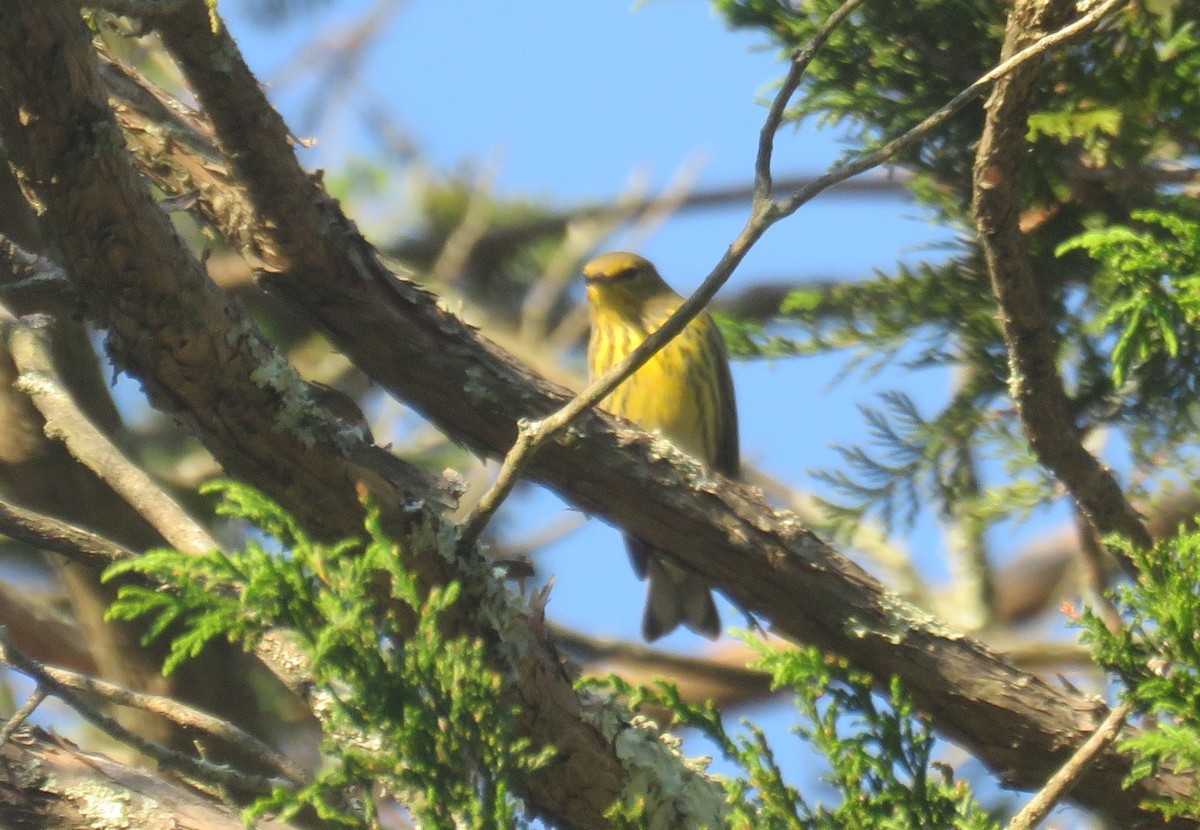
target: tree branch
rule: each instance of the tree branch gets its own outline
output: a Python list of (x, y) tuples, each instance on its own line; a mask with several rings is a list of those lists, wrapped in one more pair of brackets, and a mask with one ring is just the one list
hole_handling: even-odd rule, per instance
[(65, 442), (74, 457), (94, 472), (142, 515), (170, 544), (183, 551), (205, 553), (219, 547), (211, 535), (185, 512), (182, 506), (156, 484), (144, 470), (134, 464), (92, 423), (66, 390), (57, 375), (48, 341), (50, 317), (24, 318), (7, 328), (7, 344), (20, 374), (15, 387), (29, 396), (44, 418), (46, 435)]
[(133, 554), (127, 548), (98, 534), (43, 514), (38, 513), (4, 501), (0, 501), (0, 533), (46, 551), (51, 551), (94, 567), (99, 562), (101, 567)]
[(116, 740), (155, 760), (160, 764), (191, 778), (243, 794), (265, 795), (275, 787), (288, 785), (281, 779), (273, 779), (205, 761), (157, 744), (128, 729), (87, 703), (83, 696), (70, 685), (55, 677), (43, 666), (12, 647), (0, 631), (0, 662), (33, 679), (42, 692), (59, 698), (95, 727)]
[[(111, 703), (136, 708), (159, 715), (186, 729), (202, 731), (236, 746), (247, 757), (283, 775), (294, 785), (300, 786), (308, 782), (310, 776), (288, 757), (279, 753), (236, 725), (168, 697), (139, 692), (93, 677), (54, 666), (40, 664), (21, 654), (20, 660), (26, 667), (37, 672), (37, 676), (53, 683), (46, 691), (56, 695), (58, 690), (66, 689), (96, 696)], [(10, 657), (16, 652), (6, 644)]]
[[(111, 827), (202, 827), (206, 830), (245, 830), (238, 812), (191, 787), (171, 782), (140, 769), (100, 755), (85, 753), (67, 741), (37, 728), (17, 730), (13, 738), (0, 747), (0, 825), (11, 828), (52, 827), (58, 830), (92, 830)], [(257, 830), (285, 830), (298, 826), (264, 818), (255, 823)]]
[(1006, 830), (1033, 830), (1070, 791), (1094, 757), (1116, 739), (1134, 707), (1130, 701), (1113, 709), (1095, 731), (1035, 796), (1008, 824)]
[[(1027, 62), (998, 82), (986, 105), (986, 121), (974, 164), (973, 213), (999, 309), (1011, 366), (1010, 389), (1035, 455), (1068, 488), (1097, 537), (1117, 532), (1139, 546), (1149, 546), (1152, 540), (1136, 511), (1127, 500), (1111, 471), (1083, 447), (1081, 431), (1072, 418), (1070, 402), (1058, 369), (1059, 340), (1044, 283), (1035, 274), (1019, 224), (1021, 170), (1026, 150), (1027, 119), (1033, 105), (1032, 96), (1041, 61)], [(1016, 5), (1010, 15), (1001, 58), (1029, 51), (1045, 32), (1069, 18), (1076, 5), (1070, 0), (1027, 0)]]

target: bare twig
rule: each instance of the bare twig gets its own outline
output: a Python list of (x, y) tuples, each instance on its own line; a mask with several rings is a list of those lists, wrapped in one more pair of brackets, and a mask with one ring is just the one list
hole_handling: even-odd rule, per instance
[(115, 704), (140, 709), (163, 717), (184, 728), (200, 730), (229, 743), (250, 758), (268, 767), (275, 769), (294, 784), (303, 785), (309, 778), (303, 770), (286, 757), (236, 725), (168, 697), (140, 692), (96, 678), (61, 668), (39, 664), (43, 674), (64, 688), (95, 695)]
[(519, 422), (517, 438), (502, 464), (496, 479), (460, 524), (459, 543), (462, 548), (475, 545), (486, 526), (519, 479), (523, 464), (553, 432), (548, 430), (556, 430), (569, 423), (570, 418), (562, 418), (564, 410), (540, 422), (532, 422), (523, 419)]
[(672, 180), (659, 194), (646, 205), (636, 212), (636, 221), (629, 230), (629, 246), (635, 249), (641, 246), (642, 241), (648, 239), (670, 218), (676, 215), (687, 202), (702, 168), (702, 158), (694, 157), (685, 161)]
[[(682, 167), (663, 191), (650, 199), (640, 198), (632, 192), (621, 193), (613, 203), (614, 212), (591, 216), (584, 214), (567, 226), (565, 239), (547, 266), (544, 278), (530, 292), (523, 304), (520, 332), (523, 338), (531, 341), (535, 338), (551, 347), (550, 352), (558, 353), (579, 341), (588, 327), (586, 306), (575, 305), (551, 332), (547, 324), (549, 313), (555, 303), (563, 297), (576, 278), (579, 261), (585, 253), (625, 224), (633, 220), (632, 235), (634, 241), (647, 236), (668, 217), (674, 215), (691, 194), (698, 166), (693, 162)], [(634, 188), (640, 188), (640, 182), (635, 181)]]
[(1125, 626), (1120, 612), (1106, 592), (1111, 579), (1116, 569), (1114, 559), (1099, 542), (1085, 514), (1076, 506), (1074, 514), (1079, 544), (1079, 557), (1082, 564), (1082, 578), (1086, 601), (1096, 609), (1109, 631), (1116, 634)]
[(773, 101), (760, 134), (758, 151), (756, 157), (754, 195), (755, 201), (771, 199), (773, 189), (772, 163), (774, 140), (785, 114), (787, 105), (798, 88), (809, 65), (835, 28), (860, 4), (862, 0), (845, 0), (841, 6), (823, 23), (809, 43), (794, 53), (789, 71)]
[(3, 534), (41, 549), (61, 554), (75, 561), (94, 567), (102, 568), (114, 562), (134, 555), (132, 551), (103, 536), (52, 517), (0, 500), (0, 530)]
[[(892, 590), (914, 605), (929, 609), (936, 608), (937, 600), (926, 581), (915, 567), (912, 552), (897, 544), (877, 522), (868, 517), (856, 524), (848, 543), (851, 548), (870, 561), (887, 576), (886, 582)], [(786, 505), (807, 523), (818, 527), (828, 522), (827, 512), (811, 494), (797, 490), (784, 481), (757, 468), (749, 467), (743, 469), (743, 477), (746, 482), (765, 491), (769, 498)]]
[(110, 485), (174, 546), (180, 550), (195, 553), (206, 553), (219, 547), (210, 534), (194, 520), (140, 468), (130, 462), (111, 440), (93, 425), (58, 381), (47, 342), (48, 318), (26, 318), (10, 328), (8, 335), (10, 351), (22, 374), (15, 385), (29, 396), (45, 418), (47, 436), (64, 440), (73, 455)]
[(1022, 641), (1009, 645), (1003, 640), (992, 641), (988, 644), (1004, 655), (1009, 662), (1028, 671), (1037, 672), (1044, 675), (1053, 672), (1062, 672), (1067, 669), (1099, 675), (1103, 673), (1096, 663), (1090, 648), (1077, 642), (1066, 642), (1046, 641), (1034, 642)]
[(266, 793), (277, 787), (289, 787), (288, 783), (280, 779), (263, 777), (197, 759), (147, 740), (121, 725), (114, 719), (90, 706), (78, 692), (51, 676), (43, 665), (15, 649), (0, 632), (0, 661), (34, 680), (39, 688), (63, 701), (94, 726), (116, 740), (153, 759), (160, 764), (197, 780), (243, 793), (248, 792)]
[(1096, 730), (1060, 769), (1008, 824), (1006, 830), (1033, 830), (1049, 813), (1058, 802), (1065, 798), (1096, 755), (1115, 740), (1133, 709), (1133, 703), (1127, 702), (1114, 708)]
[(1114, 11), (1127, 4), (1130, 0), (1104, 0), (1072, 23), (1042, 38), (994, 67), (936, 111), (908, 131), (874, 151), (835, 167), (794, 192), (779, 208), (784, 216), (789, 215), (824, 190), (869, 169), (890, 161), (901, 151), (931, 132), (984, 92), (995, 82), (1032, 60), (1092, 28)]
[(293, 58), (271, 81), (278, 90), (290, 84), (301, 74), (313, 74), (315, 65), (320, 71), (314, 91), (309, 95), (298, 122), (305, 131), (319, 129), (322, 121), (331, 117), (340, 102), (337, 95), (339, 90), (347, 88), (361, 70), (370, 46), (378, 41), (394, 17), (407, 5), (407, 0), (377, 0), (375, 5), (355, 20), (351, 26), (333, 31), (299, 51)]
[[(644, 198), (645, 184), (636, 174), (626, 188), (614, 199), (613, 212), (598, 216), (582, 216), (564, 226), (563, 240), (548, 261), (541, 277), (530, 289), (522, 302), (517, 332), (518, 338), (527, 343), (541, 342), (547, 335), (550, 314), (574, 280), (575, 274), (580, 258), (606, 237), (637, 214), (639, 209), (649, 211), (661, 196), (649, 201)], [(577, 321), (569, 316), (567, 320)]]
[[(617, 221), (649, 211), (661, 197), (653, 196), (626, 202), (618, 198), (610, 198), (602, 204), (571, 207), (534, 218), (492, 228), (482, 238), (480, 246), (492, 252), (519, 248), (547, 237), (560, 237), (572, 224), (583, 221)], [(754, 192), (753, 184), (735, 184), (696, 189), (680, 199), (678, 213), (729, 208), (740, 208), (752, 201)], [(857, 179), (842, 184), (830, 193), (829, 197), (873, 197), (886, 196), (904, 198), (910, 177), (905, 171), (892, 170), (882, 175)], [(406, 239), (395, 243), (387, 250), (388, 254), (402, 260), (428, 261), (441, 246), (440, 237), (426, 236)], [(799, 189), (814, 181), (814, 177), (797, 174), (781, 178), (775, 182), (777, 191), (789, 191)]]
[(0, 728), (0, 746), (6, 743), (19, 728), (32, 714), (49, 695), (40, 683), (22, 705)]
[(616, 673), (632, 684), (649, 683), (658, 678), (667, 678), (677, 686), (684, 700), (700, 704), (709, 701), (722, 708), (743, 705), (768, 698), (773, 692), (770, 673), (746, 667), (757, 655), (742, 643), (702, 656), (682, 655), (623, 640), (613, 640), (591, 636), (557, 625), (549, 625), (549, 629), (555, 640), (565, 652), (582, 663), (587, 674)]

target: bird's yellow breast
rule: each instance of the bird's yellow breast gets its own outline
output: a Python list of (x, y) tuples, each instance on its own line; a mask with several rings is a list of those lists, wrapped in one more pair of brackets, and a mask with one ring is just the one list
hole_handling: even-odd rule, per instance
[[(719, 412), (721, 404), (717, 378), (705, 349), (712, 321), (706, 315), (698, 318), (600, 403), (601, 408), (626, 418), (649, 431), (658, 430), (683, 450), (710, 464), (714, 463), (717, 453), (717, 417), (704, 418), (703, 413)], [(594, 307), (588, 369), (594, 378), (621, 360), (665, 320), (671, 309), (667, 309), (648, 325), (621, 314)]]

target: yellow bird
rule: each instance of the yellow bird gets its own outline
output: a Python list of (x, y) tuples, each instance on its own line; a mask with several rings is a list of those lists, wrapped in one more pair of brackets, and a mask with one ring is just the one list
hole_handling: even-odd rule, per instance
[[(740, 463), (736, 407), (725, 343), (715, 322), (704, 312), (599, 404), (603, 409), (632, 421), (647, 431), (657, 430), (681, 448), (730, 478), (738, 475)], [(592, 324), (588, 352), (589, 375), (594, 379), (628, 355), (683, 302), (647, 259), (632, 253), (614, 252), (598, 256), (583, 266)], [(670, 561), (647, 542), (627, 534), (624, 539), (636, 572), (649, 583), (642, 632), (645, 639), (650, 642), (682, 625), (715, 640), (722, 626), (708, 586), (698, 575)]]

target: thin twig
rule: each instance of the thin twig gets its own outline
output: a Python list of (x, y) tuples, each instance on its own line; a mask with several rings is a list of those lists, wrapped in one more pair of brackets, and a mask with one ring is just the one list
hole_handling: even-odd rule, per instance
[(363, 69), (371, 47), (376, 45), (393, 20), (407, 4), (407, 0), (377, 0), (374, 7), (367, 10), (348, 27), (319, 38), (294, 56), (290, 64), (275, 74), (270, 85), (278, 90), (294, 85), (299, 75), (313, 75), (313, 89), (302, 106), (298, 120), (301, 130), (306, 133), (316, 132), (352, 98), (350, 91)]
[(39, 684), (30, 695), (25, 702), (5, 723), (0, 729), (0, 746), (6, 744), (19, 727), (24, 723), (48, 696), (48, 693), (43, 686)]
[(133, 552), (108, 538), (55, 518), (0, 500), (0, 533), (44, 550), (61, 554), (77, 562), (96, 568), (103, 568), (114, 562), (133, 556)]
[(65, 688), (96, 695), (114, 704), (135, 708), (158, 715), (184, 728), (201, 730), (228, 743), (259, 763), (274, 769), (296, 784), (304, 784), (307, 779), (305, 772), (288, 758), (233, 723), (167, 697), (136, 691), (104, 680), (61, 668), (42, 664), (41, 668), (45, 675)]
[[(472, 545), (515, 484), (524, 465), (554, 434), (599, 402), (688, 325), (702, 311), (751, 248), (771, 225), (792, 213), (827, 188), (885, 162), (929, 133), (983, 92), (995, 80), (1100, 21), (1105, 15), (1130, 0), (1107, 0), (1080, 19), (1042, 39), (992, 69), (920, 124), (873, 152), (837, 166), (780, 203), (756, 192), (747, 223), (703, 283), (665, 322), (626, 357), (594, 381), (558, 411), (537, 422), (520, 424), (518, 440), (506, 455), (496, 481), (460, 526), (460, 544)], [(769, 170), (773, 141), (760, 141), (755, 170)], [(792, 91), (781, 88), (776, 100)], [(818, 35), (828, 35), (823, 26)]]
[(1120, 612), (1106, 592), (1112, 577), (1114, 560), (1099, 542), (1087, 517), (1076, 504), (1073, 514), (1079, 542), (1079, 556), (1085, 592), (1086, 602), (1096, 610), (1109, 631), (1115, 635), (1121, 631), (1125, 624)]
[(678, 689), (684, 701), (697, 704), (713, 703), (725, 713), (729, 708), (752, 705), (775, 696), (770, 673), (746, 667), (756, 656), (752, 649), (742, 644), (702, 655), (683, 655), (647, 647), (639, 643), (591, 636), (562, 626), (548, 624), (546, 629), (562, 652), (580, 664), (585, 676), (602, 677), (615, 673), (634, 685), (650, 683), (659, 678), (669, 679)]
[(47, 693), (57, 697), (77, 712), (87, 721), (114, 739), (153, 759), (160, 764), (190, 777), (239, 792), (250, 792), (266, 793), (277, 787), (290, 788), (289, 784), (281, 779), (255, 775), (226, 766), (203, 761), (148, 740), (121, 725), (114, 719), (90, 706), (76, 691), (52, 677), (43, 665), (15, 649), (0, 632), (0, 661), (34, 680)]
[(756, 157), (754, 195), (757, 201), (771, 198), (773, 185), (771, 166), (774, 140), (785, 114), (788, 103), (799, 86), (808, 67), (835, 28), (860, 4), (863, 0), (845, 0), (841, 6), (825, 21), (808, 44), (794, 52), (789, 71), (773, 101), (760, 134), (759, 147)]
[(27, 394), (45, 418), (46, 435), (62, 440), (74, 456), (91, 469), (140, 513), (173, 546), (182, 551), (194, 553), (206, 553), (219, 547), (211, 535), (151, 479), (147, 473), (128, 459), (103, 432), (95, 427), (59, 382), (49, 350), (48, 337), (48, 317), (22, 317), (20, 323), (10, 327), (8, 337), (11, 354), (21, 373), (15, 387)]
[(1126, 702), (1113, 709), (1092, 735), (1087, 739), (1064, 765), (1049, 779), (1045, 785), (1008, 824), (1006, 830), (1032, 830), (1045, 818), (1058, 802), (1067, 795), (1095, 756), (1115, 740), (1133, 708), (1132, 702)]
[(703, 158), (695, 157), (684, 162), (664, 189), (652, 200), (635, 214), (636, 220), (628, 230), (629, 247), (636, 249), (640, 246), (642, 241), (652, 238), (666, 221), (674, 217), (688, 200), (695, 187), (703, 166)]
[(635, 174), (628, 185), (614, 198), (613, 213), (596, 216), (581, 216), (565, 225), (562, 241), (547, 262), (537, 283), (531, 287), (522, 302), (517, 331), (518, 338), (527, 344), (545, 340), (551, 314), (573, 281), (580, 258), (600, 242), (641, 212), (649, 212), (662, 196), (649, 201), (645, 197), (646, 184)]
[[(583, 221), (614, 221), (652, 209), (660, 196), (641, 198), (627, 202), (618, 197), (605, 199), (602, 204), (590, 204), (571, 207), (513, 223), (493, 226), (482, 238), (481, 247), (493, 252), (511, 250), (548, 238), (559, 238), (571, 224)], [(678, 212), (700, 211), (742, 206), (752, 201), (754, 190), (752, 183), (715, 186), (692, 191), (681, 200)], [(875, 177), (865, 177), (846, 183), (831, 193), (830, 197), (880, 197), (905, 198), (911, 175), (901, 170), (892, 170)], [(386, 250), (389, 255), (402, 260), (425, 261), (434, 256), (441, 245), (441, 237), (428, 234), (396, 242)], [(780, 178), (775, 184), (777, 191), (790, 191), (804, 186), (814, 180), (812, 176), (796, 174)]]
[[(541, 271), (537, 283), (530, 288), (521, 304), (520, 316), (516, 329), (516, 338), (536, 350), (544, 348), (545, 342), (561, 331), (562, 322), (554, 333), (550, 332), (552, 317), (574, 282), (576, 269), (582, 257), (602, 240), (612, 234), (629, 216), (605, 220), (582, 220), (569, 226), (561, 243), (550, 257)], [(557, 356), (562, 350), (552, 349), (549, 353)], [(573, 333), (577, 336), (581, 330), (575, 329)]]
[(693, 161), (684, 165), (665, 188), (653, 198), (644, 198), (645, 184), (636, 175), (628, 187), (615, 198), (610, 212), (599, 214), (584, 212), (564, 227), (563, 241), (549, 259), (537, 284), (531, 288), (522, 304), (518, 335), (522, 341), (550, 347), (547, 352), (556, 353), (578, 341), (587, 327), (586, 306), (574, 305), (551, 332), (549, 321), (551, 314), (577, 276), (577, 267), (582, 256), (624, 225), (631, 224), (631, 247), (636, 248), (636, 238), (650, 235), (657, 226), (676, 213), (692, 192), (698, 165)]
[[(848, 541), (849, 547), (869, 560), (887, 575), (886, 584), (901, 597), (917, 606), (928, 609), (937, 608), (937, 600), (931, 591), (931, 587), (914, 566), (914, 557), (911, 551), (893, 541), (876, 520), (866, 518), (857, 523)], [(758, 468), (743, 467), (743, 478), (745, 482), (765, 492), (768, 498), (777, 500), (794, 512), (807, 524), (818, 528), (828, 522), (828, 513), (810, 493), (798, 490), (788, 483)]]
[[(490, 519), (515, 485), (524, 462), (553, 433), (548, 431), (547, 422), (566, 411), (565, 408), (540, 422), (533, 422), (523, 419), (518, 423), (518, 434), (516, 440), (506, 456), (495, 481), (479, 500), (460, 525), (459, 541), (460, 547), (471, 547), (475, 545)], [(561, 427), (570, 421), (559, 418)]]

